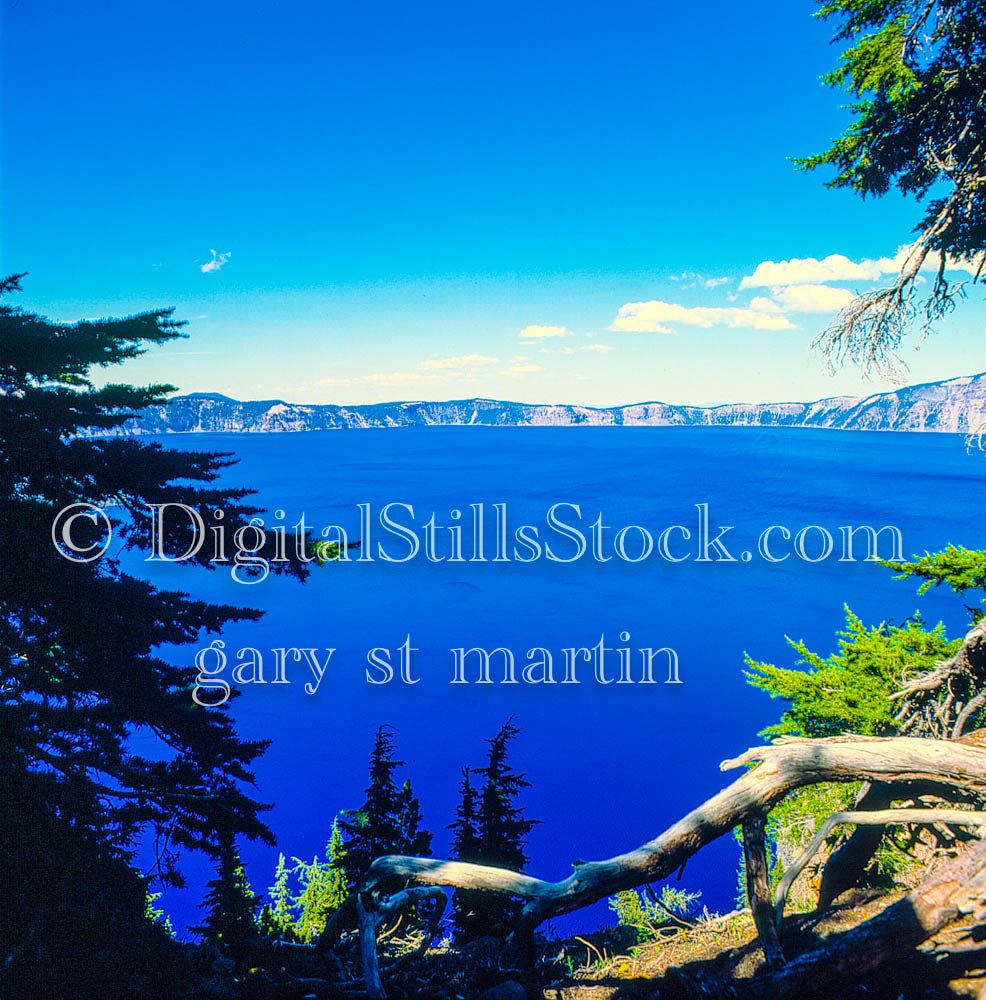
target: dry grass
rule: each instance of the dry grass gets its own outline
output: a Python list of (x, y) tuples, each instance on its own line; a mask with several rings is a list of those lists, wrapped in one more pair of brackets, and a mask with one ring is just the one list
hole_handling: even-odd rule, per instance
[[(749, 910), (743, 910), (733, 914), (699, 922), (696, 926), (632, 948), (628, 954), (611, 956), (578, 967), (568, 979), (545, 990), (544, 1000), (605, 1000), (654, 998), (663, 979), (685, 977), (699, 970), (726, 978), (748, 979), (763, 969), (763, 957)], [(796, 953), (872, 918), (898, 898), (901, 893), (860, 892), (846, 895), (843, 902), (822, 914), (815, 913), (791, 915), (786, 922), (785, 943)]]
[(732, 914), (700, 921), (688, 929), (669, 930), (658, 939), (634, 946), (626, 954), (610, 955), (586, 948), (584, 954), (589, 961), (575, 969), (568, 982), (546, 990), (545, 1000), (607, 1000), (618, 997), (652, 996), (656, 982), (672, 968), (714, 960), (743, 947), (755, 945), (756, 933), (749, 911), (743, 910)]

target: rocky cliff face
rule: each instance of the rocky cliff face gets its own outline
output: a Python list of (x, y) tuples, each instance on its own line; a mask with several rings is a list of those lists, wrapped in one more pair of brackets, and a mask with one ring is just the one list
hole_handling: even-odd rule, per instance
[(719, 425), (782, 426), (869, 430), (924, 431), (963, 433), (978, 432), (986, 421), (986, 373), (916, 386), (866, 397), (835, 397), (808, 403), (728, 404), (709, 409), (652, 402), (607, 408), (554, 404), (529, 404), (488, 399), (476, 399), (442, 402), (398, 402), (357, 406), (289, 404), (278, 400), (241, 402), (218, 394), (194, 394), (178, 397), (168, 406), (154, 407), (123, 427), (122, 434), (158, 434), (182, 432), (232, 432), (255, 433), (439, 425), (555, 426), (598, 425), (645, 426)]

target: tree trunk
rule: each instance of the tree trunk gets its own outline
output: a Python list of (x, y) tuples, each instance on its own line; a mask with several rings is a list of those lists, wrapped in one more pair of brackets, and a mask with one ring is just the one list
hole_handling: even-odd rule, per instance
[(779, 938), (771, 892), (769, 867), (766, 853), (765, 830), (766, 818), (764, 812), (756, 812), (743, 822), (743, 841), (747, 895), (752, 915), (760, 937), (766, 963), (770, 966), (783, 964), (784, 958)]

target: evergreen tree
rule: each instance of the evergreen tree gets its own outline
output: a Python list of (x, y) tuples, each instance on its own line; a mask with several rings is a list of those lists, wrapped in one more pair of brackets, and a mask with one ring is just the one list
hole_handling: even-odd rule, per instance
[(920, 207), (914, 228), (917, 238), (894, 262), (898, 269), (889, 286), (858, 296), (820, 339), (836, 355), (846, 355), (866, 366), (889, 359), (920, 308), (926, 330), (955, 308), (965, 289), (945, 276), (949, 268), (961, 267), (969, 278), (979, 279), (986, 242), (986, 201), (982, 196), (986, 149), (981, 139), (986, 129), (986, 58), (986, 22), (982, 0), (818, 0), (817, 16), (835, 23), (834, 41), (846, 44), (835, 69), (822, 78), (826, 84), (848, 93), (851, 122), (825, 152), (796, 161), (805, 169), (834, 168), (829, 186), (879, 198), (896, 188), (902, 196), (914, 199)]
[(480, 841), (478, 829), (478, 810), (476, 790), (470, 781), (471, 771), (469, 767), (463, 767), (461, 772), (462, 776), (458, 789), (460, 800), (456, 810), (456, 820), (447, 827), (453, 831), (451, 850), (453, 858), (464, 861), (476, 861), (480, 854)]
[(336, 911), (343, 903), (348, 895), (348, 886), (345, 871), (345, 849), (337, 817), (333, 823), (331, 838), (327, 847), (324, 886), (324, 906), (327, 917)]
[(324, 871), (316, 854), (310, 866), (300, 863), (300, 875), (302, 890), (296, 901), (299, 913), (294, 929), (299, 939), (308, 943), (324, 928)]
[[(174, 450), (128, 437), (101, 437), (151, 405), (166, 403), (172, 386), (94, 385), (90, 372), (126, 361), (184, 334), (168, 309), (125, 318), (64, 324), (12, 307), (0, 298), (0, 547), (4, 555), (0, 577), (0, 844), (17, 845), (0, 867), (0, 941), (4, 941), (0, 993), (22, 988), (29, 997), (42, 976), (53, 993), (79, 995), (78, 933), (84, 927), (93, 995), (115, 996), (114, 965), (104, 954), (134, 968), (146, 954), (146, 884), (132, 865), (132, 848), (144, 832), (158, 836), (164, 875), (174, 846), (215, 850), (223, 834), (271, 838), (249, 793), (250, 764), (265, 744), (239, 740), (228, 712), (200, 707), (191, 700), (197, 670), (167, 662), (156, 650), (193, 642), (235, 620), (259, 618), (258, 612), (192, 600), (181, 592), (160, 590), (122, 571), (120, 549), (149, 550), (154, 520), (149, 504), (185, 502), (211, 524), (214, 510), (223, 509), (226, 530), (232, 534), (258, 510), (243, 501), (249, 491), (216, 486), (214, 481), (231, 462), (226, 454)], [(60, 525), (77, 549), (113, 539), (104, 556), (90, 560), (52, 544), (60, 512), (82, 502), (88, 515)], [(162, 545), (171, 558), (183, 555), (197, 536), (188, 518), (170, 518)], [(296, 560), (271, 567), (303, 578), (307, 567)], [(20, 275), (0, 281), (2, 296), (20, 290)], [(186, 562), (208, 568), (209, 545)], [(129, 740), (133, 732), (141, 734), (140, 752)], [(276, 555), (273, 537), (263, 555)]]
[(523, 810), (517, 806), (515, 801), (521, 789), (530, 786), (524, 775), (513, 770), (508, 760), (509, 745), (520, 732), (511, 717), (488, 743), (487, 764), (474, 772), (485, 779), (480, 798), (479, 849), (483, 863), (522, 872), (529, 859), (525, 853), (526, 839), (536, 822), (524, 818)]
[(145, 912), (145, 916), (151, 923), (158, 924), (166, 931), (169, 936), (174, 937), (174, 930), (169, 917), (165, 913), (163, 908), (159, 908), (154, 905), (161, 896), (161, 892), (155, 893), (147, 892), (146, 897)]
[(280, 937), (293, 936), (294, 918), (294, 905), (289, 886), (290, 873), (286, 865), (285, 857), (282, 852), (279, 856), (275, 872), (274, 884), (270, 886), (267, 893), (269, 901), (262, 909), (259, 922), (261, 930), (266, 934)]
[[(922, 595), (933, 589), (943, 585), (962, 597), (970, 590), (986, 592), (986, 551), (969, 549), (949, 544), (942, 552), (928, 553), (909, 562), (880, 561), (882, 565), (897, 571), (895, 579), (902, 580), (913, 576), (922, 581), (917, 590), (918, 595)], [(974, 624), (983, 617), (986, 597), (979, 597), (979, 603), (965, 606)]]
[[(986, 669), (979, 654), (960, 656), (963, 639), (949, 640), (942, 622), (929, 629), (918, 612), (900, 625), (884, 622), (869, 628), (846, 608), (847, 626), (838, 636), (838, 651), (826, 658), (808, 650), (804, 642), (788, 642), (800, 656), (794, 669), (747, 659), (747, 682), (789, 703), (778, 724), (763, 730), (764, 735), (828, 736), (841, 734), (930, 736), (936, 738), (954, 738), (986, 723)], [(945, 550), (902, 562), (882, 561), (881, 565), (897, 571), (896, 579), (919, 579), (918, 595), (943, 585), (961, 597), (978, 590), (978, 604), (964, 604), (973, 624), (982, 620), (983, 614), (981, 593), (986, 589), (986, 553), (950, 545)]]
[(419, 801), (414, 794), (410, 778), (407, 778), (402, 786), (399, 798), (399, 834), (394, 853), (423, 857), (429, 856), (431, 850), (432, 834), (421, 826), (422, 819)]
[[(327, 920), (345, 901), (348, 891), (343, 863), (345, 851), (339, 826), (335, 819), (324, 859), (316, 855), (310, 865), (296, 858), (294, 868), (288, 868), (283, 854), (279, 856), (274, 883), (267, 891), (268, 901), (261, 913), (259, 921), (261, 930), (265, 935), (310, 942), (321, 933)], [(296, 896), (291, 893), (291, 876), (297, 876), (299, 890)]]
[(798, 664), (791, 669), (746, 658), (748, 683), (789, 703), (778, 724), (767, 727), (761, 734), (770, 737), (789, 735), (815, 737), (828, 737), (848, 732), (863, 735), (895, 735), (902, 721), (898, 716), (899, 707), (889, 697), (903, 686), (905, 673), (921, 673), (953, 655), (960, 642), (949, 640), (941, 623), (929, 631), (918, 614), (899, 626), (886, 623), (868, 627), (846, 607), (847, 627), (837, 635), (839, 650), (826, 658), (808, 649), (803, 641), (787, 640), (798, 655)]
[[(462, 781), (459, 785), (459, 803), (456, 810), (456, 819), (448, 828), (453, 832), (450, 855), (454, 859), (478, 864), (481, 860), (481, 849), (478, 827), (479, 811), (476, 791), (470, 779), (472, 773), (468, 767), (462, 767)], [(460, 889), (454, 892), (452, 900), (452, 920), (456, 940), (461, 943), (482, 935), (483, 929), (479, 926), (476, 908), (478, 899), (484, 894), (480, 891)]]
[[(475, 856), (470, 859), (482, 864), (522, 871), (529, 860), (525, 851), (527, 838), (536, 821), (526, 819), (516, 800), (521, 790), (529, 785), (523, 774), (513, 770), (508, 759), (509, 745), (520, 732), (511, 717), (488, 742), (486, 765), (472, 772), (485, 779), (477, 801), (467, 775), (460, 787), (462, 798), (454, 827), (462, 851), (475, 844)], [(518, 902), (493, 893), (464, 893), (458, 889), (453, 902), (457, 935), (460, 941), (469, 940), (478, 935), (503, 935), (519, 909)]]
[(381, 725), (377, 731), (369, 763), (370, 782), (365, 791), (365, 801), (358, 810), (344, 812), (338, 821), (343, 838), (344, 854), (342, 864), (348, 886), (353, 888), (359, 884), (375, 858), (389, 854), (417, 853), (427, 855), (430, 850), (431, 834), (420, 828), (420, 809), (409, 782), (399, 790), (394, 778), (394, 772), (405, 763), (394, 758), (395, 746), (392, 728)]
[(260, 899), (252, 892), (234, 840), (229, 837), (220, 847), (215, 876), (207, 884), (207, 894), (201, 906), (207, 911), (206, 919), (202, 925), (193, 929), (207, 942), (219, 948), (239, 965), (253, 952), (258, 942), (258, 928), (254, 917)]

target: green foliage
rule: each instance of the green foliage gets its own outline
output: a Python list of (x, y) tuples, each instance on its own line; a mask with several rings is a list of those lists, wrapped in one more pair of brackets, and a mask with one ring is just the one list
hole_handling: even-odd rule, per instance
[[(793, 862), (801, 855), (817, 832), (832, 813), (851, 810), (859, 787), (858, 783), (825, 783), (799, 788), (776, 805), (769, 815), (766, 831), (771, 852), (771, 882), (774, 887)], [(796, 909), (807, 909), (814, 905), (814, 894), (809, 892), (803, 875), (790, 894), (791, 906)], [(827, 846), (830, 851), (843, 838), (843, 831), (836, 830), (830, 838)]]
[[(950, 544), (945, 550), (935, 553), (928, 553), (910, 562), (882, 562), (881, 564), (896, 571), (898, 579), (916, 577), (922, 580), (917, 592), (921, 596), (934, 587), (944, 584), (957, 594), (963, 595), (970, 590), (986, 591), (986, 551), (971, 550)], [(976, 622), (984, 615), (981, 610), (967, 606)], [(986, 604), (986, 597), (980, 602)]]
[(884, 623), (868, 628), (846, 607), (847, 626), (839, 635), (839, 651), (825, 658), (809, 650), (802, 641), (787, 640), (799, 656), (798, 667), (793, 669), (755, 661), (746, 656), (746, 677), (750, 684), (790, 703), (779, 723), (762, 730), (765, 736), (791, 735), (821, 737), (850, 732), (865, 735), (886, 735), (895, 732), (894, 707), (888, 696), (900, 688), (906, 674), (923, 672), (954, 653), (959, 642), (947, 640), (943, 624), (927, 631), (919, 614), (899, 626)]
[(323, 898), (324, 888), (324, 874), (317, 855), (309, 866), (298, 861), (301, 872), (302, 891), (296, 902), (299, 912), (298, 918), (293, 929), (301, 941), (310, 942), (324, 927), (325, 919)]
[(167, 933), (170, 937), (174, 938), (175, 936), (172, 924), (162, 908), (156, 908), (154, 905), (163, 893), (153, 893), (147, 892), (144, 917), (152, 923), (160, 925)]
[(634, 928), (638, 933), (638, 940), (648, 940), (655, 937), (661, 928), (675, 924), (674, 916), (687, 920), (692, 919), (696, 905), (701, 896), (701, 892), (690, 892), (664, 884), (659, 897), (654, 897), (648, 889), (646, 894), (632, 889), (619, 892), (609, 900), (609, 907), (616, 914), (618, 925)]
[(311, 549), (313, 555), (320, 564), (339, 560), (342, 552), (340, 544), (335, 541), (329, 541), (322, 539), (312, 542)]
[[(771, 882), (774, 888), (793, 862), (801, 855), (824, 822), (834, 813), (849, 811), (853, 808), (860, 784), (854, 783), (824, 783), (800, 788), (783, 799), (770, 813), (767, 826), (768, 844), (770, 852)], [(914, 867), (917, 862), (907, 849), (898, 843), (899, 828), (891, 828), (881, 841), (874, 854), (870, 880), (893, 882)], [(795, 909), (807, 910), (813, 908), (817, 900), (803, 873), (789, 894), (789, 904)], [(830, 853), (846, 839), (852, 828), (837, 828), (828, 837), (825, 850)], [(741, 861), (740, 867), (743, 898), (745, 904), (745, 869)], [(823, 851), (815, 860), (822, 861), (826, 855)]]
[[(837, 67), (823, 78), (826, 84), (849, 94), (850, 125), (824, 152), (795, 160), (802, 169), (832, 168), (831, 188), (848, 188), (862, 196), (883, 196), (894, 188), (919, 202), (923, 210), (912, 229), (917, 236), (890, 268), (897, 272), (884, 288), (860, 292), (818, 340), (831, 355), (847, 356), (867, 367), (893, 362), (895, 349), (917, 313), (916, 295), (923, 285), (924, 332), (953, 310), (966, 289), (945, 276), (958, 262), (978, 280), (986, 238), (986, 148), (980, 139), (986, 130), (986, 23), (981, 0), (818, 0), (818, 16), (836, 23), (835, 41), (846, 44)], [(922, 271), (933, 272), (926, 283)]]
[(797, 856), (801, 854), (817, 831), (832, 813), (851, 810), (860, 786), (857, 782), (845, 783), (826, 783), (811, 785), (798, 789), (775, 806), (768, 817), (767, 834), (775, 844), (784, 845), (788, 850), (778, 850), (778, 861), (782, 866), (781, 874)]
[[(900, 690), (906, 680), (933, 669), (938, 662), (954, 656), (961, 640), (948, 640), (942, 623), (928, 630), (919, 614), (899, 625), (882, 624), (868, 628), (846, 607), (847, 627), (839, 633), (839, 651), (825, 658), (807, 649), (804, 643), (787, 640), (800, 657), (794, 669), (746, 660), (748, 683), (788, 702), (779, 723), (764, 730), (762, 735), (821, 737), (850, 733), (865, 735), (891, 735), (899, 728), (890, 694)], [(776, 883), (830, 815), (852, 809), (858, 784), (817, 784), (796, 790), (772, 808), (767, 827), (772, 882)], [(919, 595), (943, 583), (960, 595), (971, 589), (986, 589), (986, 554), (952, 546), (939, 553), (927, 554), (911, 562), (882, 562), (898, 573), (898, 579), (921, 578)], [(912, 867), (915, 859), (888, 834), (876, 850), (874, 873), (894, 879)], [(791, 898), (794, 905), (810, 905), (813, 899), (802, 881)], [(829, 851), (845, 836), (845, 831), (836, 829), (829, 838)], [(745, 900), (745, 870), (741, 861), (739, 882), (741, 895)]]
[(326, 852), (326, 862), (324, 870), (324, 882), (323, 901), (326, 914), (333, 912), (341, 906), (349, 894), (348, 885), (345, 872), (345, 849), (337, 818), (333, 823), (332, 832)]
[(268, 901), (262, 908), (259, 920), (260, 929), (264, 934), (279, 937), (291, 936), (293, 932), (294, 916), (294, 902), (289, 886), (290, 872), (287, 868), (283, 852), (279, 857), (275, 871), (274, 882), (267, 890)]
[(273, 885), (267, 890), (268, 901), (261, 912), (260, 927), (264, 934), (288, 940), (311, 942), (322, 932), (327, 921), (349, 896), (344, 866), (345, 851), (337, 819), (333, 824), (332, 833), (323, 859), (316, 855), (309, 865), (295, 857), (295, 866), (288, 869), (283, 853), (279, 856)]
[[(837, 172), (831, 186), (852, 188), (862, 194), (883, 195), (895, 184), (903, 193), (923, 197), (942, 179), (963, 190), (983, 173), (984, 156), (979, 139), (986, 121), (981, 95), (986, 86), (986, 67), (981, 57), (986, 41), (986, 25), (979, 2), (969, 0), (820, 0), (818, 16), (838, 23), (834, 39), (848, 43), (835, 70), (823, 77), (825, 84), (848, 92), (852, 97), (853, 124), (825, 152), (797, 161), (806, 170), (830, 164)], [(967, 258), (983, 249), (983, 207), (981, 198), (969, 198), (938, 236), (935, 247)], [(940, 198), (930, 203), (923, 225), (931, 225), (940, 210)]]

